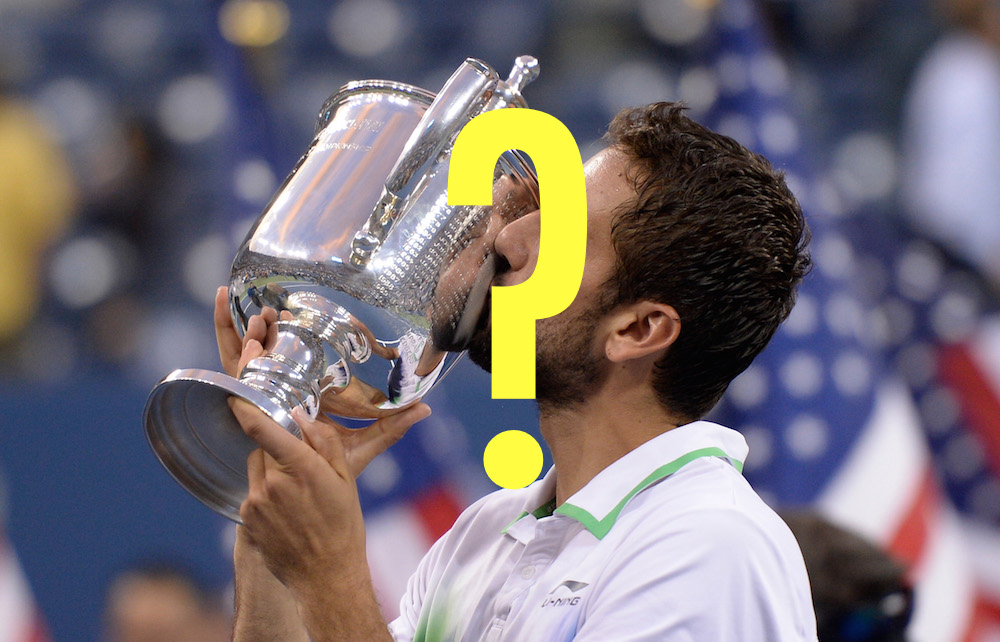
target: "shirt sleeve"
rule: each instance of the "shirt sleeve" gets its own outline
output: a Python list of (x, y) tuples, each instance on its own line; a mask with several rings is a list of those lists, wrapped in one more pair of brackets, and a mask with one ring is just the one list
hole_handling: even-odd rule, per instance
[(421, 560), (415, 572), (408, 580), (406, 590), (400, 601), (398, 617), (389, 624), (389, 630), (395, 642), (413, 642), (418, 627), (423, 604), (426, 597), (432, 574), (441, 556), (449, 531), (435, 542)]
[(695, 642), (729, 641), (756, 642), (816, 641), (815, 623), (802, 556), (791, 533), (770, 532), (738, 511), (705, 510), (679, 516), (671, 522), (676, 524), (612, 560), (591, 593), (574, 642), (622, 641)]
[(432, 593), (440, 580), (441, 570), (453, 555), (456, 543), (492, 496), (488, 494), (464, 510), (450, 529), (435, 542), (421, 560), (415, 572), (408, 580), (406, 590), (400, 601), (398, 617), (388, 625), (395, 642), (411, 642), (418, 637), (421, 642), (425, 634), (417, 635), (421, 628), (421, 617), (425, 606), (433, 597)]

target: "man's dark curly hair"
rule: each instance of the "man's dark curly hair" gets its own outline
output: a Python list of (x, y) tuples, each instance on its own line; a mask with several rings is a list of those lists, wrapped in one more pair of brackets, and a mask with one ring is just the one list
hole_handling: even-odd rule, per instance
[(686, 117), (680, 104), (663, 102), (621, 111), (610, 124), (605, 140), (631, 158), (629, 178), (634, 184), (638, 197), (615, 214), (611, 233), (619, 267), (610, 282), (614, 305), (648, 299), (671, 305), (678, 313), (682, 324), (678, 338), (655, 365), (653, 385), (660, 402), (680, 419), (690, 422), (705, 415), (717, 403), (732, 380), (763, 350), (794, 305), (796, 286), (811, 264), (805, 248), (809, 235), (800, 206), (783, 179), (765, 158), (748, 150), (732, 139), (709, 130)]

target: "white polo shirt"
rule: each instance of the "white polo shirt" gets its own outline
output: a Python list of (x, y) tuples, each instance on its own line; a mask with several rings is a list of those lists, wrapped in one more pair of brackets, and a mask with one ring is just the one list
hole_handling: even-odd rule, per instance
[(816, 640), (816, 627), (806, 570), (799, 547), (783, 521), (759, 498), (740, 474), (748, 449), (740, 433), (709, 422), (699, 421), (673, 429), (651, 440), (607, 467), (555, 511), (555, 471), (551, 468), (543, 479), (521, 490), (498, 490), (468, 508), (422, 560), (400, 604), (400, 616), (389, 626), (397, 641), (434, 642), (485, 641), (537, 642), (682, 641), (778, 642)]

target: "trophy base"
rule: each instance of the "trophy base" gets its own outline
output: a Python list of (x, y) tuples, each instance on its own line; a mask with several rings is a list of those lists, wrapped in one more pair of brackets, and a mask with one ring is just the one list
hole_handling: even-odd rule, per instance
[(282, 407), (262, 391), (221, 373), (199, 369), (180, 369), (169, 374), (152, 390), (144, 411), (144, 426), (148, 441), (161, 462), (178, 483), (212, 509), (240, 524), (239, 510), (248, 493), (247, 458), (258, 447), (243, 431), (228, 405), (228, 396), (239, 397), (258, 407), (292, 434), (300, 436), (299, 428), (290, 415), (290, 410)]

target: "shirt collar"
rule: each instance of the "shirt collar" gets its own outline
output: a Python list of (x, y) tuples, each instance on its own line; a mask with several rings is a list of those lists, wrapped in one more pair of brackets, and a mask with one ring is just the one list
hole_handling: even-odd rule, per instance
[(551, 515), (554, 511), (555, 505), (556, 473), (553, 465), (548, 470), (542, 479), (535, 482), (525, 489), (527, 494), (522, 506), (522, 512), (503, 529), (503, 533), (508, 533), (512, 527), (529, 514), (538, 519)]
[[(602, 539), (611, 529), (621, 511), (634, 496), (677, 471), (689, 462), (702, 457), (719, 457), (729, 461), (740, 473), (748, 452), (748, 447), (742, 435), (734, 430), (706, 421), (698, 421), (669, 430), (646, 442), (605, 468), (553, 512), (576, 519), (597, 538)], [(555, 470), (551, 467), (544, 478), (530, 487), (522, 513), (514, 522), (531, 513), (540, 518), (552, 510), (549, 504), (555, 494)]]

